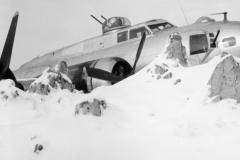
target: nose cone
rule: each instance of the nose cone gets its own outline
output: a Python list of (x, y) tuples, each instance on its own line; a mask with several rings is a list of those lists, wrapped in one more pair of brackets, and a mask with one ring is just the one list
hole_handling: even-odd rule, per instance
[(221, 51), (222, 52), (226, 52), (238, 57), (240, 57), (240, 22), (230, 22), (221, 27), (220, 33), (219, 37), (217, 41), (218, 43), (218, 47)]

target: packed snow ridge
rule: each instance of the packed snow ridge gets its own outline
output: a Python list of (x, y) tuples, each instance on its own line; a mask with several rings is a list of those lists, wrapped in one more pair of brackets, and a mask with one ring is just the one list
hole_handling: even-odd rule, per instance
[[(170, 36), (165, 52), (160, 54), (153, 62), (134, 75), (112, 86), (102, 86), (87, 94), (73, 89), (71, 81), (67, 78), (67, 72), (50, 69), (44, 72), (42, 76), (32, 84), (32, 90), (24, 92), (15, 87), (11, 80), (1, 80), (0, 85), (0, 158), (6, 160), (14, 160), (53, 159), (64, 160), (69, 159), (73, 160), (82, 159), (92, 160), (101, 159), (133, 159), (144, 160), (148, 159), (181, 160), (185, 159), (212, 160), (239, 159), (240, 137), (239, 79), (239, 59), (230, 55), (223, 54), (214, 58), (206, 64), (189, 67), (189, 63), (184, 58), (185, 49), (181, 45), (179, 35), (175, 34)], [(172, 42), (180, 49), (177, 54), (175, 50), (167, 49)]]

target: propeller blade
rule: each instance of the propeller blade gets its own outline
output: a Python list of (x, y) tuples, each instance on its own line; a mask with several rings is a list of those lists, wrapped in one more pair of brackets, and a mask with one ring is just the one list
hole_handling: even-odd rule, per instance
[(13, 17), (12, 20), (10, 27), (5, 43), (2, 53), (0, 61), (0, 79), (3, 76), (8, 69), (10, 64), (12, 52), (14, 41), (15, 34), (16, 30), (17, 24), (19, 14), (20, 13), (16, 12)]
[(87, 75), (90, 77), (99, 79), (108, 81), (112, 82), (116, 82), (115, 83), (120, 81), (124, 79), (123, 77), (117, 76), (111, 73), (100, 69), (94, 68), (85, 67), (86, 71), (87, 71)]
[[(122, 77), (118, 76), (106, 71), (100, 69), (94, 68), (85, 67), (86, 71), (88, 76), (91, 77), (99, 79), (108, 81), (116, 83), (124, 79), (124, 77)], [(138, 48), (138, 49), (135, 60), (133, 67), (133, 68), (130, 74), (125, 77), (127, 77), (133, 74), (134, 74), (135, 69), (136, 65), (141, 53), (145, 39), (146, 39), (146, 33), (144, 32), (141, 39), (140, 44)]]
[(17, 82), (15, 77), (11, 70), (8, 68), (7, 69), (5, 73), (1, 78), (2, 79), (11, 79), (16, 83)]
[(7, 68), (6, 72), (4, 74), (0, 79), (0, 80), (3, 79), (11, 79), (15, 82), (15, 86), (20, 89), (24, 91), (24, 88), (22, 84), (18, 82), (17, 81), (14, 75), (11, 70), (12, 69)]
[[(213, 42), (213, 46), (216, 46), (216, 41), (219, 35), (220, 31), (219, 29), (217, 33), (217, 34)], [(209, 56), (211, 52), (207, 52), (204, 57), (203, 56), (202, 62), (204, 62), (208, 56)]]
[(131, 70), (131, 74), (134, 74), (136, 65), (140, 56), (142, 50), (146, 37), (146, 33), (144, 32), (141, 39), (137, 52), (135, 60), (132, 71)]

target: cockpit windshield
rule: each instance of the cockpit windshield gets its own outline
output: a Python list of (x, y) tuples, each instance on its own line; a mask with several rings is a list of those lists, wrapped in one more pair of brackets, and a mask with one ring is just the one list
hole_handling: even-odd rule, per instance
[(174, 27), (175, 26), (167, 22), (166, 23), (162, 23), (158, 24), (148, 25), (148, 26), (152, 31), (154, 33), (165, 29)]

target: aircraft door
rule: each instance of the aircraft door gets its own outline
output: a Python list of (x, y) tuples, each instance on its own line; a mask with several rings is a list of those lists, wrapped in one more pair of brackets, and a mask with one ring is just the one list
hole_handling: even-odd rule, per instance
[(210, 47), (209, 39), (209, 36), (206, 32), (205, 34), (202, 30), (200, 33), (200, 31), (197, 33), (189, 35), (189, 55), (188, 59), (191, 65), (196, 65), (201, 64), (207, 52), (208, 54)]

